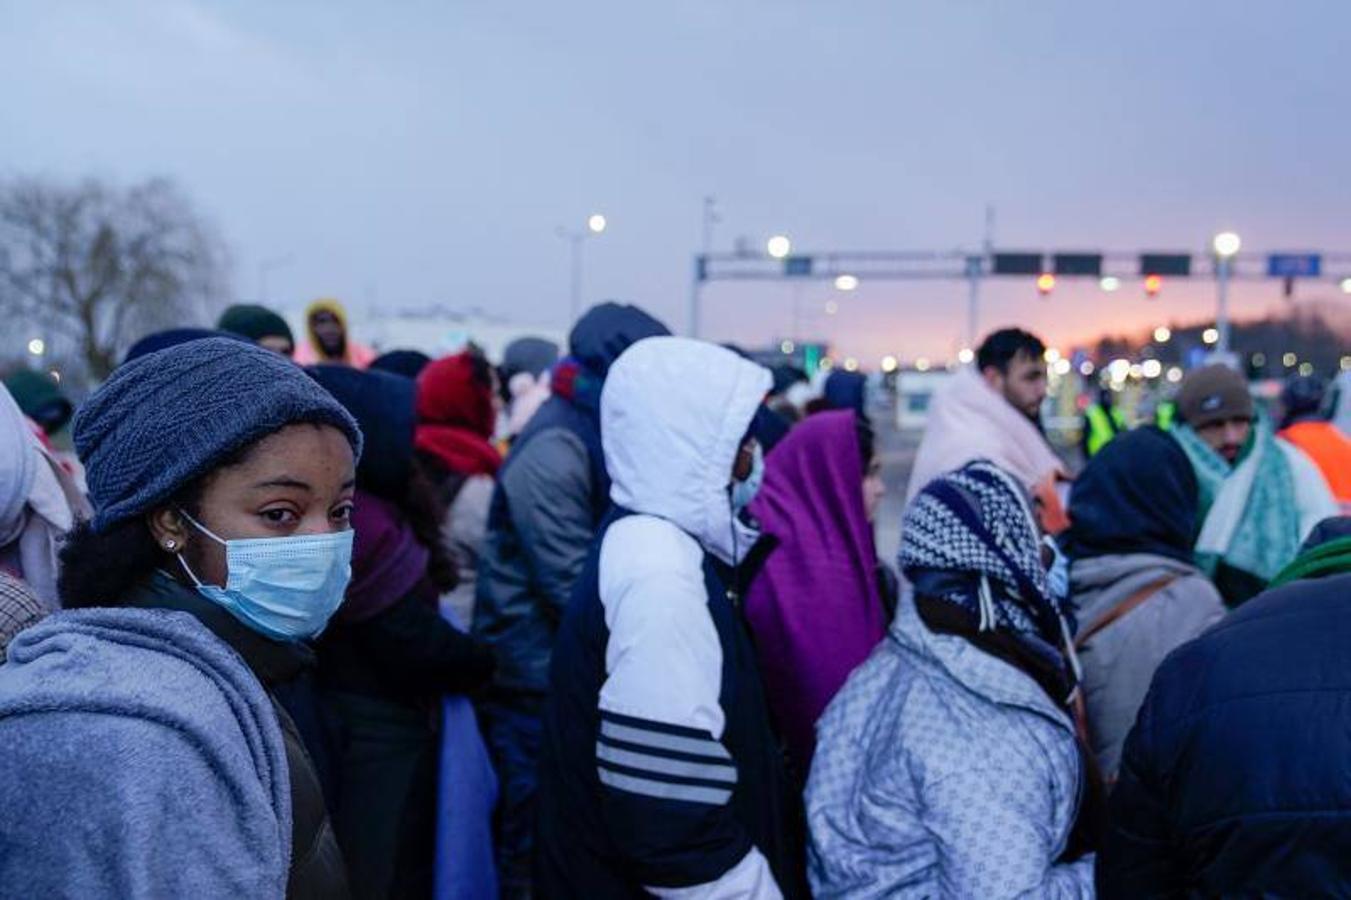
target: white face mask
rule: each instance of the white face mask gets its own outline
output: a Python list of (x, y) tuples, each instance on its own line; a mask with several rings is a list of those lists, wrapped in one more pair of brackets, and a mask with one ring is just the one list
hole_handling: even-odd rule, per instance
[(295, 641), (318, 636), (341, 604), (351, 575), (351, 560), (354, 532), (350, 530), (320, 534), (256, 539), (222, 539), (180, 509), (181, 513), (198, 531), (226, 547), (227, 579), (224, 587), (201, 583), (180, 553), (178, 560), (202, 596), (222, 607), (252, 629), (279, 641)]
[(763, 483), (765, 468), (763, 453), (758, 442), (754, 448), (753, 455), (752, 470), (744, 480), (733, 481), (731, 489), (731, 503), (734, 517), (739, 516), (742, 511), (747, 508), (757, 495)]

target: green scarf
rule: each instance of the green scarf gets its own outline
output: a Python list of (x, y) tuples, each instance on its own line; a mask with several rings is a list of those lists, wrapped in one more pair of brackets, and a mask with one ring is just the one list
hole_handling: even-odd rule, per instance
[[(1282, 449), (1278, 445), (1269, 421), (1261, 415), (1253, 421), (1251, 436), (1238, 460), (1231, 465), (1198, 436), (1190, 426), (1180, 425), (1170, 432), (1182, 447), (1194, 467), (1200, 490), (1199, 520), (1203, 523), (1197, 547), (1198, 564), (1212, 577), (1221, 562), (1263, 580), (1270, 580), (1297, 555), (1300, 543), (1299, 514), (1296, 504), (1294, 475)], [(1225, 492), (1242, 491), (1246, 496), (1224, 496)]]
[(1304, 552), (1278, 573), (1269, 586), (1276, 587), (1293, 581), (1351, 572), (1351, 535), (1329, 541)]

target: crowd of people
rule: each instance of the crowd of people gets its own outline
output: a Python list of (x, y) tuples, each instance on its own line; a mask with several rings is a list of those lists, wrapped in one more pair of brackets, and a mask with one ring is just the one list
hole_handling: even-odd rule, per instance
[(1050, 442), (1039, 418), (1049, 388), (1044, 344), (1022, 329), (995, 331), (935, 395), (906, 491), (898, 558), (880, 560), (874, 534), (883, 495), (881, 440), (863, 375), (764, 368), (738, 349), (676, 336), (642, 308), (603, 302), (574, 323), (565, 349), (541, 337), (516, 340), (495, 364), (472, 342), (441, 358), (357, 343), (341, 303), (321, 299), (306, 309), (303, 344), (274, 310), (232, 306), (215, 327), (148, 334), (78, 407), (41, 373), (13, 372), (0, 392), (0, 746), (11, 775), (0, 782), (0, 883), (17, 897), (720, 898), (1315, 896), (1351, 891), (1351, 780), (1344, 775), (1351, 724), (1351, 440), (1333, 423), (1318, 379), (1292, 379), (1275, 410), (1260, 409), (1242, 375), (1218, 362), (1188, 372), (1165, 416), (1135, 427), (1108, 415), (1079, 467)]

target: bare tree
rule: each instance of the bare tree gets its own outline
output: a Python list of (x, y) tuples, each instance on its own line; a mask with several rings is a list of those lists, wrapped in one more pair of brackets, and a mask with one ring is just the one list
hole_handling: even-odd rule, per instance
[(27, 323), (72, 349), (87, 376), (100, 380), (109, 374), (128, 346), (140, 335), (162, 328), (201, 322), (228, 296), (227, 254), (215, 231), (196, 213), (188, 199), (169, 181), (157, 178), (124, 190), (91, 179), (72, 186), (33, 178), (0, 182), (0, 316), (12, 323)]

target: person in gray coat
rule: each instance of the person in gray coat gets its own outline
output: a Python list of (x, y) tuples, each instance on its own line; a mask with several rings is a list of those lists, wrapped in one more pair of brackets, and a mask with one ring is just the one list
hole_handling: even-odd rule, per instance
[(1061, 541), (1070, 560), (1070, 588), (1080, 627), (1077, 636), (1091, 748), (1107, 781), (1115, 780), (1125, 739), (1134, 722), (1153, 676), (1164, 657), (1223, 617), (1225, 610), (1218, 590), (1193, 562), (1192, 553), (1198, 517), (1198, 485), (1192, 467), (1178, 443), (1155, 427), (1144, 427), (1117, 438), (1096, 455), (1075, 483), (1070, 502), (1071, 527)]

